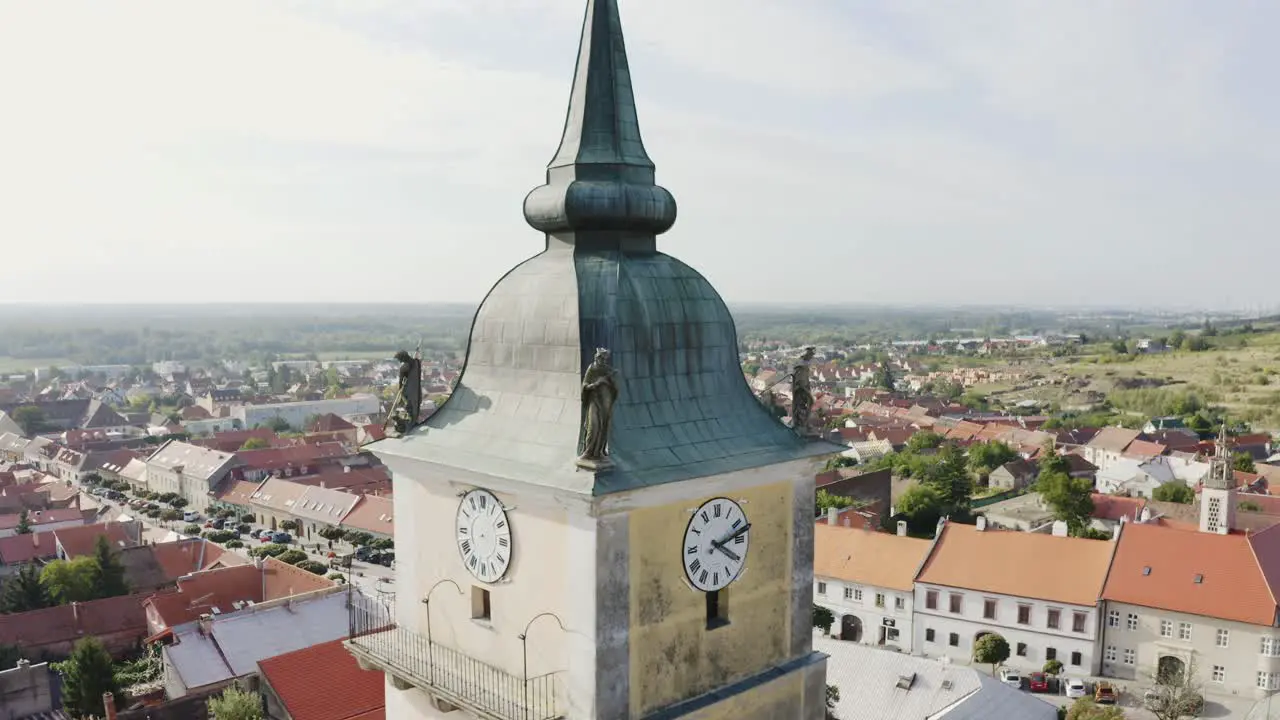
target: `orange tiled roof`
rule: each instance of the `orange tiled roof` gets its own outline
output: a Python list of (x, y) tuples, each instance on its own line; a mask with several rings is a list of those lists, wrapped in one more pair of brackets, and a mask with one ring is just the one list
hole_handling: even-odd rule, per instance
[(814, 529), (815, 537), (814, 575), (905, 591), (912, 590), (915, 573), (928, 553), (932, 541), (867, 530), (817, 524)]
[(1129, 521), (1137, 520), (1142, 510), (1146, 505), (1146, 500), (1142, 498), (1136, 498), (1115, 496), (1098, 493), (1091, 494), (1094, 505), (1093, 518), (1117, 521), (1122, 517), (1127, 517)]
[(110, 545), (116, 548), (134, 545), (124, 525), (120, 523), (102, 523), (97, 524), (62, 528), (53, 531), (59, 544), (68, 558), (73, 558), (94, 553), (98, 536), (106, 536)]
[(361, 669), (352, 654), (345, 649), (340, 638), (258, 662), (262, 674), (291, 717), (297, 720), (373, 720), (385, 718), (385, 681), (382, 672)]
[[(1267, 626), (1273, 625), (1278, 610), (1274, 589), (1280, 577), (1280, 535), (1274, 528), (1249, 536), (1238, 534), (1220, 535), (1157, 525), (1126, 523), (1122, 530), (1112, 568), (1102, 596), (1111, 601)], [(1273, 580), (1269, 583), (1263, 566), (1271, 570)]]
[(1144, 458), (1164, 455), (1168, 451), (1168, 447), (1159, 443), (1136, 439), (1131, 442), (1124, 451), (1125, 455)]
[(389, 498), (371, 495), (364, 495), (360, 501), (342, 520), (340, 525), (392, 537), (394, 533), (394, 502)]
[(917, 578), (917, 582), (1081, 605), (1095, 605), (1102, 590), (1115, 546), (1114, 542), (988, 529), (980, 532), (973, 526), (948, 522), (933, 552)]

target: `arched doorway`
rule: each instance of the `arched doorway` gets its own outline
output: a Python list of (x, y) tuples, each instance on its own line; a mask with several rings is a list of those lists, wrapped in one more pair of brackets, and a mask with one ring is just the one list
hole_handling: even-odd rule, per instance
[(841, 624), (840, 639), (845, 641), (860, 642), (862, 638), (863, 627), (860, 619), (852, 615), (844, 615), (841, 619)]
[(1175, 656), (1167, 655), (1159, 658), (1157, 666), (1157, 678), (1158, 682), (1168, 684), (1179, 684), (1185, 671), (1185, 664), (1183, 660)]

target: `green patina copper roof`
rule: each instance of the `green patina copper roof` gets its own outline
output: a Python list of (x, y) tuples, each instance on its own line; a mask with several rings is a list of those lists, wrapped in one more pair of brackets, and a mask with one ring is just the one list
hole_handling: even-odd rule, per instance
[[(543, 184), (525, 199), (525, 215), (531, 225), (547, 233), (546, 250), (514, 268), (493, 287), (475, 316), (466, 362), (455, 393), (427, 423), (402, 438), (380, 441), (374, 448), (381, 455), (418, 459), (527, 483), (597, 496), (746, 469), (839, 451), (834, 445), (804, 441), (774, 419), (757, 401), (740, 371), (735, 325), (723, 301), (703, 275), (656, 248), (655, 238), (675, 221), (675, 200), (654, 182), (654, 168), (641, 143), (616, 0), (589, 0), (564, 137)], [(581, 430), (581, 379), (598, 346), (610, 349), (619, 384), (610, 445), (611, 470), (589, 471), (576, 466)]]

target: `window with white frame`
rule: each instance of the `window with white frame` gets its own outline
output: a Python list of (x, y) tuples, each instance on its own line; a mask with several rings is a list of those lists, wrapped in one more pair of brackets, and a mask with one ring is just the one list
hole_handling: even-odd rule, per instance
[(1274, 690), (1280, 688), (1280, 674), (1274, 673), (1269, 673), (1262, 671), (1258, 671), (1256, 678), (1256, 684), (1258, 688), (1270, 690)]
[(854, 593), (854, 589), (850, 587), (844, 587), (844, 600), (852, 600)]
[(1160, 623), (1160, 636), (1166, 638), (1173, 638), (1173, 621), (1163, 620)]
[(1260, 654), (1270, 657), (1280, 656), (1280, 638), (1275, 638), (1268, 636), (1264, 636), (1260, 638)]
[(1213, 665), (1211, 677), (1213, 682), (1218, 683), (1223, 683), (1225, 676), (1225, 670), (1224, 666), (1218, 665)]
[(1109, 645), (1105, 647), (1104, 659), (1108, 662), (1115, 662), (1117, 658), (1117, 649), (1114, 645)]
[(1121, 624), (1121, 617), (1119, 611), (1112, 610), (1108, 613), (1107, 620), (1107, 626), (1110, 628), (1119, 628)]
[(875, 606), (882, 609), (885, 605), (885, 593), (876, 593), (875, 598)]
[(818, 581), (816, 590), (817, 594), (821, 595), (825, 595), (827, 590), (827, 583), (820, 581)]
[(861, 602), (863, 598), (863, 591), (859, 588), (855, 588), (853, 592), (853, 600)]
[(1127, 665), (1136, 665), (1136, 651), (1132, 648), (1123, 650), (1123, 662)]
[(1132, 631), (1138, 629), (1138, 615), (1134, 613), (1129, 613), (1127, 616), (1127, 629)]
[(1190, 641), (1192, 632), (1192, 624), (1183, 622), (1179, 624), (1178, 639), (1184, 641)]
[(1216, 632), (1215, 643), (1217, 647), (1226, 648), (1229, 646), (1229, 630), (1220, 628)]
[(902, 596), (895, 596), (894, 600), (894, 604), (895, 610), (905, 610), (905, 598)]

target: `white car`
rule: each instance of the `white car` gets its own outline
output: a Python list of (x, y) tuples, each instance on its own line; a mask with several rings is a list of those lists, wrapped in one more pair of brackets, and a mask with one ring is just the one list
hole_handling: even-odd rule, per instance
[(185, 511), (183, 517), (184, 522), (197, 522), (200, 518), (200, 513), (193, 511)]
[(1014, 688), (1020, 689), (1022, 685), (1022, 676), (1015, 670), (1008, 668), (1002, 668), (999, 673), (999, 677), (1001, 682)]
[(1068, 698), (1079, 698), (1084, 697), (1088, 694), (1086, 685), (1083, 679), (1077, 678), (1068, 678), (1064, 681), (1065, 693)]

